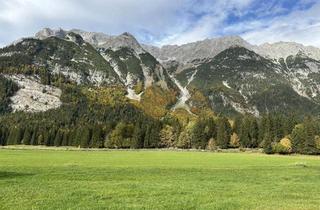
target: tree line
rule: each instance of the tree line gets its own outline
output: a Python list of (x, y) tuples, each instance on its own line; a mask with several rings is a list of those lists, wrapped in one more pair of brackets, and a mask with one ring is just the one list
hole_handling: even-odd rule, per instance
[[(271, 113), (257, 118), (249, 115), (239, 116), (232, 119), (221, 116), (187, 116), (180, 117), (171, 112), (161, 118), (150, 117), (142, 110), (128, 102), (125, 91), (115, 87), (106, 87), (101, 90), (92, 91), (93, 87), (79, 86), (72, 83), (60, 82), (63, 77), (51, 78), (42, 82), (45, 84), (52, 83), (62, 89), (61, 99), (64, 104), (58, 109), (37, 113), (26, 113), (22, 112), (10, 113), (9, 99), (18, 88), (14, 83), (0, 76), (1, 93), (0, 114), (0, 145), (13, 145), (18, 144), (56, 146), (73, 146), (85, 148), (171, 148), (194, 149), (207, 149), (212, 150), (234, 148), (259, 148), (269, 154), (273, 153), (288, 154), (292, 153), (311, 154), (320, 154), (320, 122), (318, 118), (310, 116), (303, 117), (292, 114), (290, 115)], [(99, 100), (102, 96), (104, 100)]]
[[(224, 117), (198, 117), (197, 119), (188, 121), (184, 126), (177, 118), (171, 116), (167, 116), (160, 120), (156, 120), (145, 116), (141, 113), (130, 110), (132, 108), (126, 106), (119, 109), (110, 108), (103, 112), (99, 109), (100, 118), (94, 119), (86, 116), (97, 116), (93, 113), (74, 113), (78, 111), (76, 108), (73, 113), (69, 113), (65, 118), (58, 118), (66, 112), (54, 111), (51, 113), (57, 116), (49, 118), (50, 113), (36, 114), (39, 117), (31, 117), (27, 114), (22, 114), (22, 117), (15, 114), (12, 122), (1, 123), (0, 132), (0, 145), (14, 145), (18, 144), (56, 146), (74, 146), (84, 148), (171, 148), (194, 149), (206, 149), (211, 150), (235, 148), (260, 148), (267, 154), (277, 153), (282, 154), (298, 153), (303, 154), (320, 154), (320, 122), (309, 116), (303, 119), (293, 116), (288, 116), (276, 114), (269, 114), (258, 118), (251, 116), (241, 116), (231, 120)], [(47, 115), (49, 120), (44, 120), (43, 115)], [(28, 118), (29, 123), (25, 123)]]

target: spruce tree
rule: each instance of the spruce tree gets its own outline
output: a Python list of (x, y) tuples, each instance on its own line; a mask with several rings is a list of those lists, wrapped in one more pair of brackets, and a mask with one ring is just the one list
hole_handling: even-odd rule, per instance
[(245, 148), (250, 147), (251, 140), (250, 139), (250, 119), (249, 121), (248, 117), (244, 117), (240, 128), (239, 138), (240, 140), (240, 145)]
[(273, 145), (273, 138), (271, 130), (271, 124), (269, 116), (268, 116), (264, 122), (264, 126), (265, 126), (264, 130), (263, 147), (263, 151), (267, 154), (272, 154), (273, 152), (272, 143)]
[(191, 143), (193, 148), (200, 149), (205, 149), (206, 146), (208, 141), (207, 137), (205, 133), (205, 124), (203, 120), (201, 119), (199, 119), (195, 124), (192, 131), (192, 139)]
[(32, 133), (30, 128), (28, 127), (27, 127), (24, 132), (23, 139), (22, 138), (22, 143), (26, 145), (30, 145), (31, 140), (32, 136)]
[(265, 134), (265, 136), (263, 140), (263, 151), (267, 154), (271, 154), (273, 153), (272, 142), (273, 142), (272, 140), (272, 136), (270, 131), (266, 131)]
[(102, 147), (103, 143), (102, 142), (102, 129), (100, 125), (95, 125), (92, 130), (92, 138), (91, 140), (90, 147), (94, 148), (98, 148)]
[(63, 133), (61, 129), (59, 129), (56, 133), (56, 135), (54, 139), (54, 146), (57, 147), (61, 146), (62, 139), (63, 137)]
[(297, 125), (296, 125), (292, 132), (291, 136), (292, 142), (292, 152), (297, 153), (304, 153), (305, 143), (308, 137), (306, 132), (305, 127), (303, 124), (299, 124)]
[(303, 153), (306, 154), (317, 154), (317, 151), (315, 143), (315, 132), (316, 134), (315, 127), (315, 123), (312, 117), (308, 116), (304, 121), (305, 132), (306, 138), (304, 144)]
[(36, 126), (35, 128), (34, 126), (32, 136), (31, 138), (30, 145), (37, 145), (38, 130)]
[(221, 118), (219, 118), (217, 124), (217, 145), (222, 148), (224, 149), (228, 148), (230, 140), (231, 134), (231, 127), (229, 123), (227, 118), (223, 117)]
[(250, 120), (250, 127), (249, 131), (250, 141), (250, 145), (248, 145), (252, 148), (254, 148), (258, 147), (259, 143), (259, 139), (258, 141), (259, 135), (258, 124), (255, 118), (253, 117), (251, 117)]
[(145, 132), (143, 131), (142, 124), (139, 122), (138, 121), (135, 125), (133, 133), (131, 148), (136, 148), (134, 149), (143, 148), (144, 144), (144, 140)]
[(82, 129), (80, 140), (80, 147), (83, 148), (87, 148), (89, 146), (89, 142), (91, 139), (91, 133), (90, 129), (86, 126), (85, 125)]
[(68, 131), (67, 129), (63, 131), (63, 136), (61, 144), (61, 146), (69, 146), (69, 129)]
[(23, 133), (22, 135), (22, 130), (19, 126), (15, 126), (11, 128), (9, 133), (8, 140), (7, 144), (10, 145), (15, 145), (20, 144), (23, 136), (22, 137)]

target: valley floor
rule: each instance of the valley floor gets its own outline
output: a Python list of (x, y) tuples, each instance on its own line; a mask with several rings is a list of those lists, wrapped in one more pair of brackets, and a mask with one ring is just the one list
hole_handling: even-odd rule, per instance
[(0, 209), (318, 209), (320, 205), (320, 157), (314, 156), (271, 156), (255, 153), (225, 153), (170, 151), (90, 151), (18, 150), (0, 149)]

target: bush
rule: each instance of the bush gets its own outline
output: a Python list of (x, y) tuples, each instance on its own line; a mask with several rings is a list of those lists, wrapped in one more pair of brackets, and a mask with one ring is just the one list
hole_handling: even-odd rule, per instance
[(207, 149), (212, 151), (217, 150), (217, 145), (215, 139), (211, 138), (208, 143), (207, 148)]
[(273, 149), (274, 153), (283, 154), (290, 154), (292, 151), (292, 145), (291, 141), (288, 137), (284, 137), (286, 138), (281, 139), (279, 143), (275, 143), (277, 144), (273, 145)]
[(240, 145), (240, 141), (238, 135), (235, 133), (233, 133), (230, 139), (230, 147), (234, 148), (238, 148)]
[(315, 138), (315, 143), (316, 149), (320, 150), (320, 136), (316, 135)]

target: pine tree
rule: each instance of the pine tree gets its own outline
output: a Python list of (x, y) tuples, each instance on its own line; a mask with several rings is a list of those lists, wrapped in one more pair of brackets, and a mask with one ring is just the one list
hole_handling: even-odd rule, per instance
[(250, 127), (249, 131), (250, 141), (250, 145), (248, 145), (252, 148), (254, 148), (258, 147), (259, 143), (258, 141), (259, 135), (258, 124), (255, 118), (253, 117), (251, 117), (250, 120)]
[(306, 154), (317, 154), (317, 151), (315, 143), (315, 123), (313, 119), (309, 116), (304, 120), (305, 133), (306, 137), (304, 144), (303, 153)]
[(241, 146), (246, 148), (249, 147), (250, 147), (251, 140), (250, 139), (250, 119), (249, 121), (248, 117), (244, 117), (241, 125), (240, 130), (239, 137)]
[(63, 137), (63, 133), (61, 129), (59, 129), (56, 133), (56, 135), (54, 139), (54, 146), (58, 147), (61, 146), (62, 139)]
[(126, 124), (122, 122), (119, 122), (110, 135), (107, 143), (107, 147), (112, 148), (122, 148), (124, 141), (124, 133), (126, 128)]
[(131, 148), (136, 148), (134, 149), (143, 148), (144, 144), (144, 138), (145, 134), (142, 128), (142, 124), (139, 122), (138, 121), (135, 125), (133, 133)]
[(63, 136), (61, 144), (61, 146), (69, 146), (69, 130), (64, 130), (63, 132)]
[(38, 130), (38, 129), (39, 128), (35, 127), (33, 129), (32, 137), (31, 138), (30, 145), (37, 145)]
[(7, 145), (7, 141), (9, 133), (8, 129), (6, 127), (2, 127), (1, 130), (1, 144), (0, 145)]
[(297, 125), (296, 125), (292, 132), (291, 136), (292, 142), (292, 152), (297, 153), (303, 153), (304, 151), (305, 143), (307, 138), (307, 134), (305, 130), (305, 128), (303, 124), (299, 124)]
[(272, 139), (271, 132), (267, 131), (266, 130), (265, 135), (263, 142), (263, 151), (267, 154), (272, 154), (273, 152), (272, 143)]
[(9, 134), (7, 144), (10, 145), (14, 145), (21, 144), (22, 136), (23, 138), (22, 130), (19, 126), (15, 126), (11, 128)]
[(98, 148), (102, 147), (103, 144), (102, 139), (102, 129), (100, 125), (95, 125), (92, 130), (92, 137), (90, 145), (90, 147), (94, 148)]
[(32, 132), (30, 128), (28, 127), (27, 127), (24, 132), (23, 139), (22, 138), (22, 143), (26, 145), (30, 145), (31, 140), (32, 136)]
[(233, 127), (232, 125), (233, 133), (236, 133), (238, 136), (240, 133), (242, 122), (242, 117), (238, 116), (234, 119)]
[(152, 124), (151, 129), (149, 135), (149, 148), (157, 148), (159, 144), (160, 140), (160, 135), (159, 137), (160, 129), (160, 124), (155, 122), (153, 123)]
[(273, 138), (271, 132), (271, 124), (270, 119), (271, 118), (267, 117), (264, 123), (265, 128), (264, 129), (263, 147), (263, 151), (267, 154), (272, 154), (273, 152), (272, 144), (273, 142)]
[(231, 132), (231, 127), (229, 123), (227, 118), (223, 117), (221, 118), (219, 118), (217, 124), (217, 145), (222, 148), (224, 149), (228, 148), (230, 140)]
[(89, 142), (91, 139), (91, 133), (90, 129), (86, 126), (85, 125), (82, 129), (80, 140), (80, 147), (83, 148), (87, 148), (89, 146)]
[(207, 139), (207, 137), (205, 133), (205, 121), (204, 123), (203, 119), (199, 119), (195, 124), (192, 131), (192, 139), (191, 143), (193, 148), (200, 149), (205, 149), (207, 145), (209, 139)]

